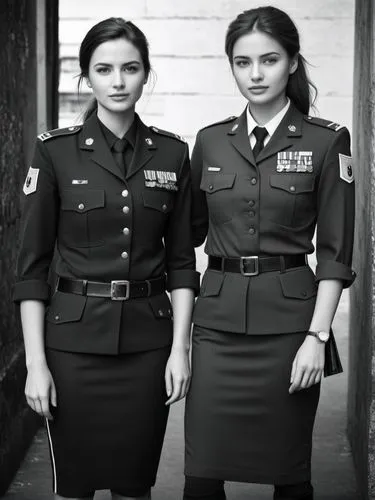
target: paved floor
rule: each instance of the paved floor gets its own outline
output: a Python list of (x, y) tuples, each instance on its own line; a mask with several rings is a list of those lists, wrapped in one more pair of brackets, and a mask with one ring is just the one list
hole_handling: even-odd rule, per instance
[[(345, 372), (343, 374), (325, 379), (323, 384), (320, 405), (315, 430), (313, 457), (313, 475), (316, 494), (316, 500), (359, 500), (356, 490), (351, 456), (345, 433), (346, 425), (347, 362), (348, 346), (347, 316), (348, 306), (348, 296), (346, 292), (341, 301), (334, 325), (337, 340)], [(51, 498), (51, 476), (46, 435), (43, 429), (37, 434), (33, 444), (4, 499), (9, 500), (46, 500)], [(177, 403), (172, 409), (169, 422), (160, 466), (158, 481), (153, 493), (153, 500), (180, 500), (183, 481), (183, 432), (182, 428), (183, 416), (183, 403)], [(228, 483), (227, 488), (228, 500), (272, 500), (272, 487), (234, 483)], [(102, 491), (96, 493), (95, 500), (110, 500), (109, 492)]]

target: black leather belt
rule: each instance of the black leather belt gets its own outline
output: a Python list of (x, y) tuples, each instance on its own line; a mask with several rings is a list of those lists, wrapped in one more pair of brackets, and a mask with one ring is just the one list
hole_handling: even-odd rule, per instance
[(59, 277), (57, 286), (57, 290), (63, 292), (95, 297), (106, 297), (116, 301), (125, 301), (130, 299), (147, 297), (160, 294), (164, 292), (166, 288), (166, 284), (165, 277), (141, 281), (114, 280), (109, 283), (71, 279)]
[(290, 256), (272, 256), (268, 257), (258, 256), (251, 256), (235, 258), (230, 258), (214, 256), (209, 256), (208, 261), (208, 269), (224, 272), (239, 273), (245, 276), (255, 276), (261, 273), (275, 271), (282, 271), (286, 269), (297, 267), (306, 266), (307, 264), (306, 256), (303, 254)]

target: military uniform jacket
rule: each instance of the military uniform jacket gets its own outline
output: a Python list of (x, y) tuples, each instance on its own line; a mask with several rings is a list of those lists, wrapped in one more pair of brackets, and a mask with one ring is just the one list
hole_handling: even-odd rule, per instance
[(340, 279), (348, 287), (355, 277), (351, 267), (354, 215), (354, 187), (350, 151), (350, 137), (347, 129), (325, 120), (302, 115), (291, 103), (288, 112), (255, 162), (247, 133), (246, 111), (238, 118), (234, 117), (201, 130), (198, 134), (192, 157), (193, 199), (193, 231), (196, 246), (202, 245), (207, 235), (206, 254), (226, 257), (310, 254), (314, 250), (312, 239), (316, 228), (316, 252), (317, 260), (316, 277), (308, 266), (277, 272), (267, 272), (249, 278), (239, 274), (207, 270), (203, 278), (200, 295), (196, 304), (193, 320), (196, 324), (210, 328), (238, 333), (257, 334), (287, 333), (307, 330), (314, 310), (318, 281), (324, 279)]
[(195, 269), (195, 260), (190, 221), (191, 203), (191, 179), (187, 144), (174, 135), (143, 124), (137, 115), (137, 133), (134, 154), (125, 177), (116, 164), (102, 132), (97, 116), (93, 115), (81, 126), (48, 132), (38, 137), (32, 166), (24, 185), (24, 206), (14, 299), (17, 303), (28, 298), (47, 302), (46, 323), (46, 346), (74, 352), (115, 353), (151, 349), (167, 345), (172, 341), (172, 310), (167, 294), (116, 302), (109, 298), (89, 297), (57, 291), (50, 297), (48, 275), (55, 248), (54, 269), (58, 276), (96, 281), (129, 280), (141, 281), (166, 275), (168, 289), (199, 287), (199, 276)]

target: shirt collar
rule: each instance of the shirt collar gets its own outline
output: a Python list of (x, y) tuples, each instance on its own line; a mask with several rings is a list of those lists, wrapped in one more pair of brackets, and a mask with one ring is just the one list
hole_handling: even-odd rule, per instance
[[(127, 140), (128, 144), (134, 149), (135, 148), (137, 129), (137, 121), (135, 117), (129, 129), (123, 137)], [(101, 122), (99, 118), (97, 118), (104, 136), (109, 147), (111, 149), (116, 141), (119, 139), (116, 135)]]
[[(288, 97), (288, 102), (270, 121), (263, 125), (267, 130), (269, 137), (273, 135), (279, 125), (286, 114), (290, 106), (290, 100)], [(247, 121), (248, 135), (250, 136), (256, 126), (260, 126), (254, 119), (250, 112), (249, 106), (247, 106), (247, 113), (246, 111)]]

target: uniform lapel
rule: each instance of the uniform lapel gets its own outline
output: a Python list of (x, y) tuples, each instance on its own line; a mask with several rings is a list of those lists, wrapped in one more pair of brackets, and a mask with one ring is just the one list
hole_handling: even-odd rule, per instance
[(267, 144), (257, 157), (257, 162), (258, 164), (271, 156), (292, 146), (296, 142), (292, 139), (302, 135), (302, 131), (303, 115), (291, 103), (289, 109), (276, 130)]
[(124, 181), (123, 175), (116, 163), (100, 128), (96, 114), (92, 114), (83, 125), (80, 143), (80, 149), (92, 152), (90, 159), (109, 172)]
[(132, 176), (138, 171), (147, 163), (152, 159), (157, 149), (154, 139), (151, 133), (149, 128), (142, 122), (138, 115), (135, 116), (138, 121), (137, 126), (137, 132), (136, 139), (135, 148), (132, 160), (129, 167), (127, 169), (126, 180)]
[(228, 134), (230, 137), (230, 141), (236, 150), (249, 162), (254, 166), (256, 166), (256, 164), (252, 150), (250, 144), (247, 127), (246, 108), (245, 110), (235, 121), (231, 123), (231, 127), (228, 132)]

